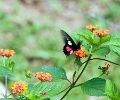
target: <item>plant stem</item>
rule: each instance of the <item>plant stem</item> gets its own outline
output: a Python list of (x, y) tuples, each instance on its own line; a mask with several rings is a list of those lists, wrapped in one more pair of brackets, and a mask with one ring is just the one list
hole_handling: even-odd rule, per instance
[(63, 92), (68, 89), (71, 85), (69, 86), (63, 90), (56, 94), (57, 95)]
[(13, 94), (11, 93), (8, 95), (8, 97)]
[(36, 91), (35, 94), (36, 94), (36, 96), (39, 91), (43, 83), (42, 80), (40, 84), (40, 85)]
[(92, 55), (89, 55), (88, 60), (87, 59), (86, 63), (81, 72), (78, 76), (76, 80), (70, 85), (70, 87), (60, 100), (63, 100), (67, 94), (71, 91), (72, 88), (74, 88), (74, 86), (77, 82), (83, 73), (87, 66)]
[(0, 90), (1, 94), (0, 92), (0, 95), (4, 96), (3, 92)]
[[(116, 65), (120, 65), (120, 64), (110, 61), (105, 59), (99, 58), (93, 58), (89, 60), (103, 60)], [(82, 65), (87, 62), (88, 61), (84, 61), (82, 64)]]
[(97, 77), (100, 77), (105, 74), (103, 73), (99, 76)]
[[(8, 85), (7, 81), (8, 83), (7, 78), (7, 74), (5, 77), (5, 93), (4, 97), (7, 98), (7, 92)], [(3, 57), (3, 66), (6, 67), (5, 64), (5, 57)]]
[(108, 60), (100, 58), (94, 58), (89, 60), (95, 60), (95, 59), (99, 60), (103, 60), (111, 63), (116, 65), (120, 65), (120, 64), (118, 64)]
[(3, 97), (7, 98), (7, 86), (8, 88), (7, 79), (7, 74), (5, 77), (5, 96)]
[(71, 85), (71, 81), (67, 79), (67, 80)]

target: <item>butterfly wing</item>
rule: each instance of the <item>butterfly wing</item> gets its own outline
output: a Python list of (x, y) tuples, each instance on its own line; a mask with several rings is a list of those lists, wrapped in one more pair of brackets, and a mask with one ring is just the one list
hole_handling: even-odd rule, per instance
[(61, 30), (61, 33), (65, 44), (63, 48), (63, 51), (66, 56), (68, 56), (74, 52), (77, 48), (76, 49), (77, 46), (73, 40), (65, 31)]
[(76, 45), (72, 38), (64, 31), (62, 29), (61, 32), (65, 45), (66, 44), (68, 44), (68, 40), (70, 45), (70, 41), (73, 45)]

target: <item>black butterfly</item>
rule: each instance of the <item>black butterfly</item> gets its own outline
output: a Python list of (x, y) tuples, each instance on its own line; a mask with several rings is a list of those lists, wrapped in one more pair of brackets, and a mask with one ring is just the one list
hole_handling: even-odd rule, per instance
[(65, 44), (63, 48), (63, 51), (66, 56), (67, 57), (75, 51), (77, 51), (78, 48), (79, 50), (80, 46), (80, 42), (76, 45), (72, 38), (68, 35), (65, 31), (61, 30), (61, 33)]

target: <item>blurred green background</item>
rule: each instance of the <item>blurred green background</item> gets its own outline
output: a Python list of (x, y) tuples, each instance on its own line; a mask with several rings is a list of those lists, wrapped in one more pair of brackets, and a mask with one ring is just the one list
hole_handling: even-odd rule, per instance
[[(77, 9), (81, 9), (91, 14), (95, 14), (100, 17), (107, 20), (112, 22), (116, 25), (120, 26), (120, 0), (62, 0), (64, 4), (74, 8), (76, 8), (72, 9), (65, 7), (59, 2), (55, 0), (0, 0), (0, 48), (6, 49), (6, 48), (15, 50), (15, 54), (12, 58), (15, 62), (14, 72), (16, 77), (10, 79), (13, 81), (20, 80), (25, 80), (25, 74), (24, 70), (26, 69), (32, 71), (37, 68), (44, 65), (53, 66), (59, 66), (64, 68), (67, 72), (67, 77), (71, 80), (72, 75), (74, 68), (73, 69), (75, 57), (66, 58), (62, 51), (63, 45), (63, 41), (60, 33), (60, 29), (65, 31), (72, 36), (73, 32), (81, 29), (85, 29), (86, 26), (91, 24), (94, 25), (99, 25), (99, 28), (107, 29), (110, 30), (110, 33), (114, 33), (116, 31), (120, 31), (120, 28), (115, 28), (115, 26), (110, 23), (108, 25), (103, 19), (103, 21), (91, 18), (90, 16), (86, 15), (82, 12), (77, 12), (74, 10)], [(96, 60), (95, 61), (91, 61), (88, 67), (79, 82), (83, 82), (94, 77), (100, 76), (101, 71), (97, 69), (99, 66), (103, 66), (105, 62)], [(81, 92), (81, 88), (74, 88), (68, 95), (64, 100), (78, 100), (111, 100), (105, 97), (93, 97), (87, 96)], [(110, 74), (107, 76), (103, 76), (103, 78), (108, 78), (114, 81), (120, 91), (120, 70), (119, 66), (114, 66), (116, 65), (111, 64), (110, 70)], [(106, 58), (117, 63), (120, 63), (120, 58), (111, 52)], [(53, 100), (58, 100), (64, 93), (53, 98)], [(28, 80), (30, 83), (34, 81)]]

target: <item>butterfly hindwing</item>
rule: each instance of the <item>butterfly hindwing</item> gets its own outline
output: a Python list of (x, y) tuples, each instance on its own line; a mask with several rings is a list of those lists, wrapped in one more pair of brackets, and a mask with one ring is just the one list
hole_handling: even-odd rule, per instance
[(61, 33), (65, 44), (63, 48), (63, 51), (66, 56), (69, 56), (71, 54), (80, 47), (80, 43), (79, 43), (76, 45), (72, 38), (68, 35), (65, 31), (61, 30)]

